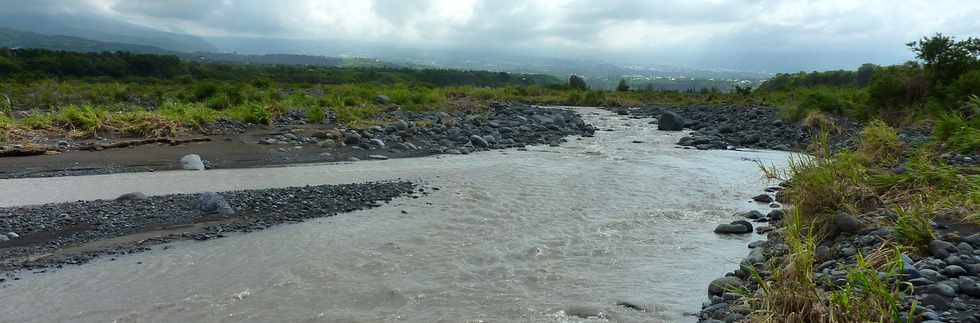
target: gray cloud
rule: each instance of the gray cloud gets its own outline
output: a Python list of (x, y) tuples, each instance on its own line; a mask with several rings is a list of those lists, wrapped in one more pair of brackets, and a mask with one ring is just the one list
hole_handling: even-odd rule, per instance
[(896, 63), (909, 58), (906, 42), (938, 31), (961, 36), (975, 36), (980, 29), (980, 22), (972, 18), (980, 15), (980, 3), (950, 0), (922, 1), (852, 0), (668, 0), (658, 1), (636, 0), (360, 0), (284, 0), (273, 2), (265, 0), (36, 0), (28, 2), (0, 0), (9, 3), (6, 10), (55, 12), (65, 14), (98, 16), (174, 32), (181, 32), (204, 36), (247, 36), (298, 39), (331, 39), (337, 41), (387, 43), (418, 48), (454, 48), (566, 57), (583, 57), (639, 63), (657, 63), (779, 71), (853, 67), (863, 62)]

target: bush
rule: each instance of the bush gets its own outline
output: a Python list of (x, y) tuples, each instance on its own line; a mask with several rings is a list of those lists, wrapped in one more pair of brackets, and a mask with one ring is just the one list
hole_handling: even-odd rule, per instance
[(903, 153), (903, 143), (899, 140), (897, 131), (880, 120), (874, 120), (862, 130), (860, 138), (859, 152), (870, 161), (879, 165), (893, 165), (897, 164)]
[(201, 104), (196, 104), (192, 103), (188, 104), (172, 102), (167, 102), (157, 111), (163, 116), (177, 122), (187, 125), (200, 127), (213, 122), (219, 117), (219, 112), (209, 108)]
[(62, 109), (54, 116), (54, 120), (66, 126), (67, 128), (80, 130), (93, 133), (106, 127), (110, 118), (109, 112), (103, 108), (96, 108), (92, 106), (86, 105), (84, 106), (70, 106)]
[(270, 124), (274, 116), (267, 108), (260, 104), (256, 103), (247, 103), (249, 104), (240, 105), (228, 110), (227, 115), (233, 119), (248, 123), (261, 124)]
[(967, 72), (959, 77), (952, 86), (953, 91), (958, 99), (965, 99), (972, 95), (980, 95), (980, 69)]
[(932, 228), (930, 218), (926, 216), (927, 213), (920, 207), (915, 207), (910, 210), (899, 208), (895, 209), (898, 216), (895, 225), (895, 231), (896, 235), (904, 245), (914, 248), (920, 251), (925, 251), (928, 245), (935, 237), (935, 233)]
[(570, 88), (582, 91), (588, 90), (588, 86), (584, 79), (582, 77), (575, 75), (571, 75), (569, 79), (569, 86)]
[(306, 119), (310, 122), (319, 124), (324, 122), (325, 118), (325, 111), (322, 106), (318, 105), (310, 105), (305, 110), (305, 115)]

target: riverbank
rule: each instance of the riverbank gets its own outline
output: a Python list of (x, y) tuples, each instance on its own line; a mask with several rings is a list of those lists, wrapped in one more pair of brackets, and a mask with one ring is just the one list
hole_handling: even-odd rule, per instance
[(5, 272), (11, 279), (13, 271), (42, 269), (70, 264), (81, 264), (95, 258), (145, 251), (152, 246), (178, 240), (204, 240), (223, 237), (228, 234), (261, 230), (278, 224), (296, 222), (374, 207), (401, 196), (422, 197), (426, 191), (409, 182), (379, 182), (359, 184), (310, 186), (290, 188), (150, 196), (137, 192), (125, 194), (114, 200), (83, 201), (19, 207), (0, 208), (0, 272)]
[(707, 287), (710, 301), (703, 306), (698, 319), (703, 322), (856, 322), (879, 321), (912, 322), (978, 322), (980, 310), (980, 230), (976, 216), (976, 176), (970, 167), (948, 163), (944, 147), (907, 136), (879, 121), (872, 121), (851, 139), (853, 146), (835, 151), (822, 135), (812, 155), (795, 157), (785, 171), (761, 164), (764, 175), (784, 181), (782, 186), (768, 189), (773, 196), (761, 196), (755, 200), (775, 199), (790, 207), (778, 221), (769, 221), (767, 240), (750, 244), (750, 252), (737, 269), (714, 281)]
[(860, 129), (861, 125), (845, 118), (825, 115), (800, 122), (791, 122), (785, 121), (779, 108), (769, 106), (690, 105), (686, 106), (653, 106), (637, 108), (608, 108), (619, 114), (639, 118), (657, 118), (650, 124), (656, 124), (659, 129), (668, 131), (693, 130), (689, 135), (682, 138), (676, 143), (681, 146), (702, 150), (763, 149), (800, 152), (805, 151), (813, 140), (816, 134), (827, 128), (834, 149), (842, 149), (853, 145), (852, 139)]
[(66, 138), (38, 138), (35, 145), (24, 146), (8, 145), (2, 154), (15, 157), (0, 158), (0, 178), (48, 177), (173, 170), (182, 168), (180, 158), (190, 154), (200, 155), (207, 169), (243, 168), (308, 163), (349, 161), (429, 156), (439, 154), (467, 154), (471, 152), (539, 145), (558, 145), (568, 136), (592, 136), (596, 130), (583, 122), (580, 116), (570, 111), (519, 105), (495, 105), (485, 112), (390, 112), (379, 117), (379, 125), (358, 129), (306, 122), (302, 113), (280, 118), (274, 126), (249, 125), (226, 120), (210, 125), (200, 136), (167, 140), (150, 140), (127, 138), (73, 141)]

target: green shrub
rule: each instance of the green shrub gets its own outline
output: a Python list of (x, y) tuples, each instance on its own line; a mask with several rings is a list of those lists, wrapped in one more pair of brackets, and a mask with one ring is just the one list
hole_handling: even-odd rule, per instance
[(862, 155), (873, 163), (881, 165), (893, 165), (897, 163), (902, 156), (904, 147), (902, 142), (899, 140), (897, 131), (880, 120), (874, 120), (862, 130), (860, 138), (859, 150)]
[(895, 225), (895, 231), (896, 235), (904, 245), (914, 248), (920, 251), (925, 251), (928, 245), (935, 237), (935, 233), (932, 228), (931, 224), (931, 220), (926, 214), (922, 207), (914, 207), (910, 210), (899, 208), (895, 209), (898, 216)]
[(580, 103), (581, 105), (595, 107), (601, 107), (606, 105), (606, 93), (603, 91), (588, 91), (583, 99)]
[(249, 103), (237, 106), (236, 106), (226, 111), (227, 115), (231, 118), (243, 122), (257, 124), (270, 124), (274, 116), (267, 108), (260, 104), (256, 103)]
[(220, 88), (216, 83), (208, 81), (203, 82), (199, 82), (195, 84), (192, 89), (191, 100), (198, 102), (203, 102), (216, 95), (220, 92)]
[(220, 113), (201, 104), (193, 103), (187, 103), (167, 102), (157, 111), (164, 117), (177, 122), (187, 125), (200, 127), (213, 122), (219, 117)]
[(48, 129), (52, 127), (54, 123), (54, 117), (50, 114), (35, 110), (31, 114), (24, 118), (20, 121), (23, 125), (31, 129)]
[(324, 122), (325, 118), (325, 111), (322, 106), (318, 105), (309, 105), (305, 110), (305, 115), (306, 119), (310, 122), (319, 124)]
[(67, 128), (81, 130), (87, 132), (94, 132), (102, 129), (106, 127), (110, 118), (110, 113), (103, 108), (96, 108), (89, 105), (83, 106), (70, 106), (62, 109), (54, 116), (54, 120), (66, 126)]
[(980, 95), (980, 69), (970, 71), (962, 75), (953, 83), (952, 88), (955, 94), (958, 99), (965, 99), (972, 95)]
[(228, 95), (224, 93), (219, 94), (211, 97), (207, 99), (205, 104), (210, 108), (217, 110), (223, 110), (231, 107), (235, 105), (232, 100)]

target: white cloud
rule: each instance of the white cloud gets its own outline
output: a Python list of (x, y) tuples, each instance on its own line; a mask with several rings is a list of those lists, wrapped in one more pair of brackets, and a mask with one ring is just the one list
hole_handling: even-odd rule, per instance
[[(888, 64), (908, 56), (904, 43), (935, 32), (945, 32), (960, 36), (976, 35), (979, 29), (980, 2), (973, 1), (803, 0), (525, 0), (282, 0), (273, 2), (260, 0), (39, 0), (22, 7), (65, 13), (88, 13), (166, 30), (208, 36), (228, 35), (380, 42), (420, 47), (438, 46), (577, 56), (598, 56), (637, 61), (644, 60), (695, 65), (729, 65), (726, 60), (759, 68), (769, 63), (812, 60), (813, 68), (835, 66), (861, 63), (853, 60), (880, 60)], [(750, 53), (758, 57), (729, 56)]]

